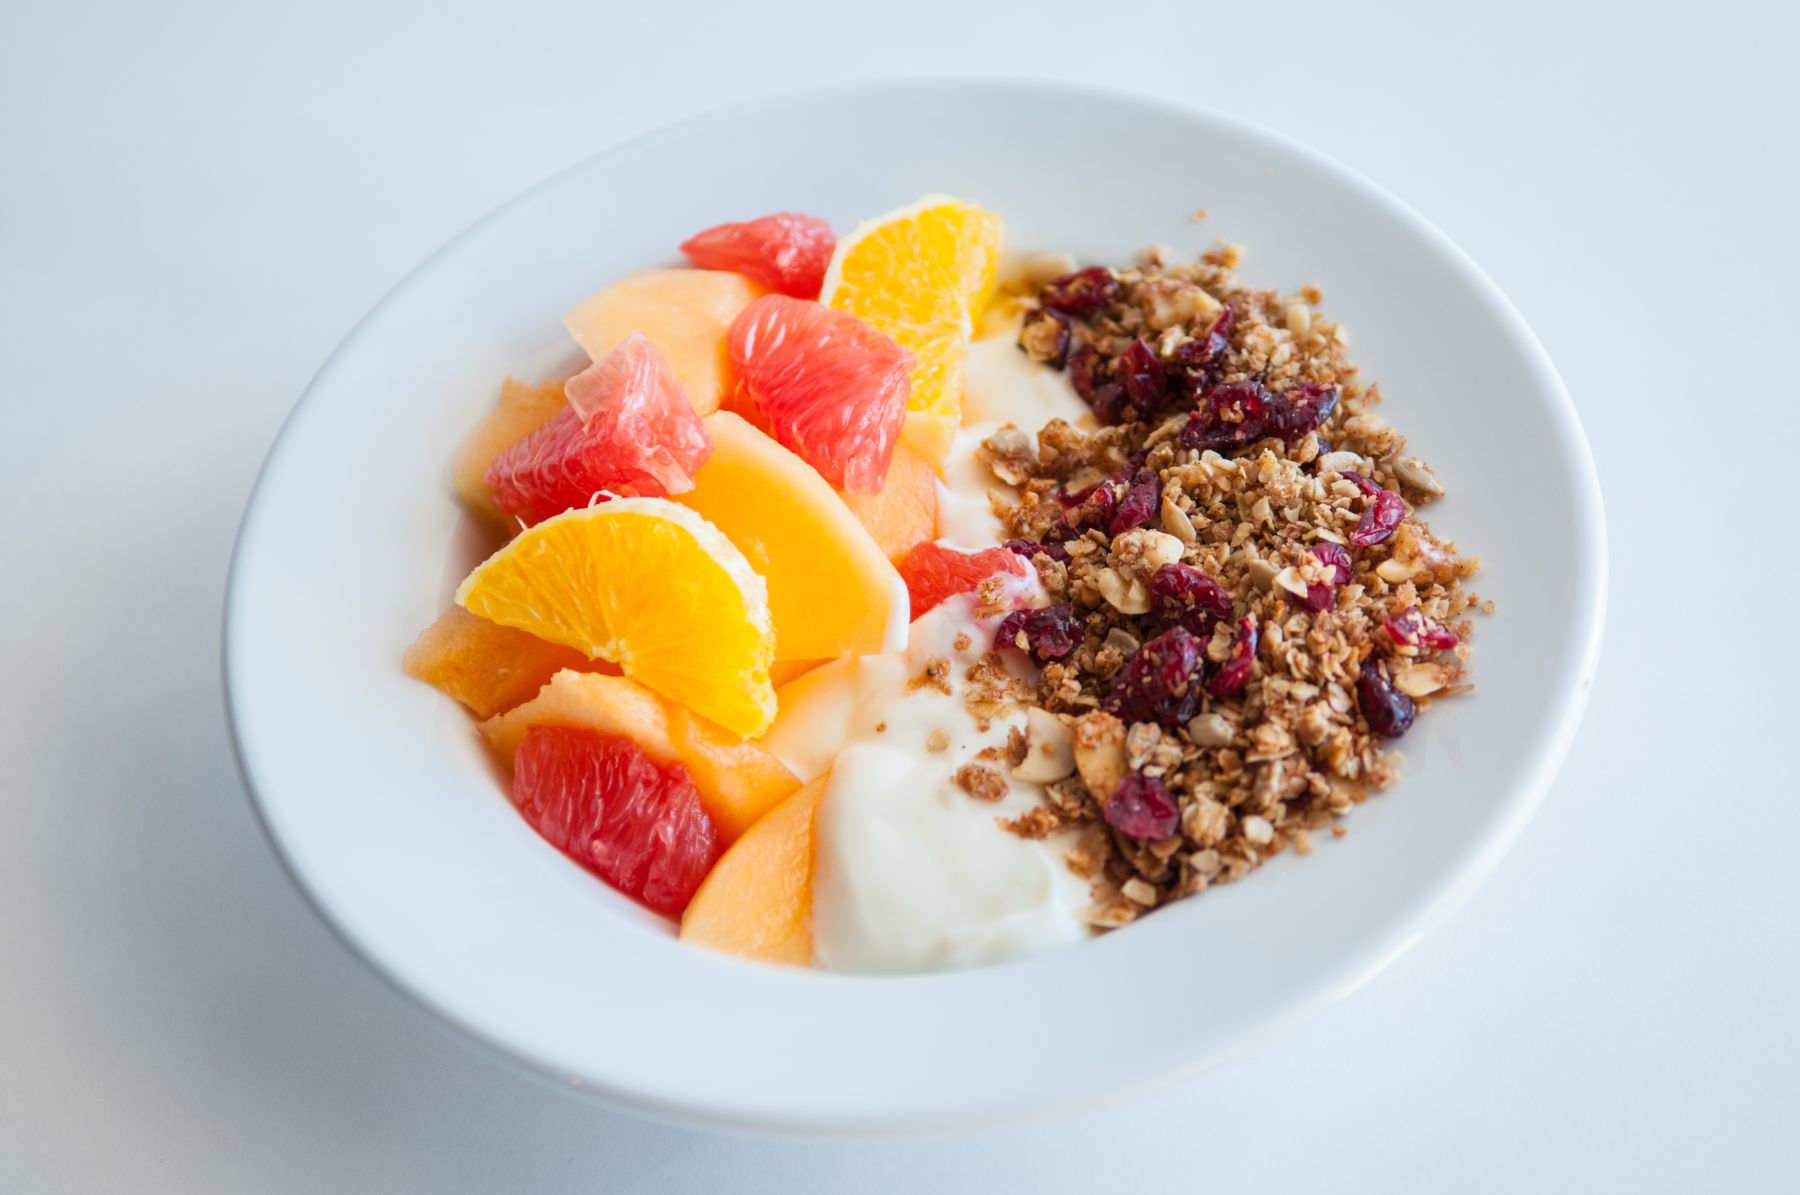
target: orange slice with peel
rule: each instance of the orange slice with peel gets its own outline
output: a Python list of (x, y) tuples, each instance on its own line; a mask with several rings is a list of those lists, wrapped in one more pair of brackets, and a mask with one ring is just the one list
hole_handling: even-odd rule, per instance
[(993, 292), (1003, 227), (999, 216), (949, 196), (934, 195), (863, 224), (838, 243), (822, 289), (821, 302), (851, 313), (891, 336), (915, 357), (903, 439), (934, 464), (941, 462), (960, 423), (962, 364), (976, 319)]
[(465, 578), (456, 595), (457, 604), (489, 620), (618, 664), (625, 674), (740, 736), (759, 735), (771, 722), (777, 705), (769, 677), (774, 641), (766, 584), (727, 537), (694, 511), (662, 498), (619, 498), (559, 514), (522, 532)]

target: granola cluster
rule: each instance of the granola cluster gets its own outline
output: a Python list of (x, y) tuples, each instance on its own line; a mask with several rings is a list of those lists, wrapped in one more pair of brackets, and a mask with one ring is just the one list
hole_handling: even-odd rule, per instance
[[(1316, 289), (1287, 297), (1237, 284), (1233, 247), (1182, 264), (1153, 249), (1133, 269), (1088, 269), (1053, 279), (1025, 296), (1021, 349), (1042, 363), (1064, 369), (1105, 426), (1088, 433), (1058, 419), (1033, 434), (1005, 427), (983, 445), (983, 461), (1014, 496), (994, 499), (1016, 552), (1032, 558), (1054, 607), (1066, 607), (1071, 634), (1034, 640), (1030, 619), (1009, 618), (1000, 636), (1042, 664), (1032, 728), (1044, 751), (1067, 750), (1073, 768), (1047, 786), (1045, 806), (1008, 824), (1023, 836), (1078, 831), (1068, 863), (1094, 884), (1093, 925), (1116, 927), (1165, 902), (1241, 877), (1289, 846), (1308, 854), (1314, 832), (1344, 833), (1337, 819), (1396, 778), (1394, 742), (1434, 700), (1465, 691), (1471, 611), (1481, 600), (1462, 585), (1480, 563), (1433, 535), (1417, 511), (1444, 492), (1433, 473), (1378, 416), (1379, 387), (1358, 383), (1343, 330), (1319, 313)], [(965, 787), (982, 796), (986, 781), (970, 776)]]

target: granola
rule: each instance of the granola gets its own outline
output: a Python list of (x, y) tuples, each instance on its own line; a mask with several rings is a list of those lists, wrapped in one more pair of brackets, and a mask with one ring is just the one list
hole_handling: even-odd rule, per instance
[(1053, 607), (1067, 607), (1073, 633), (1038, 641), (1028, 616), (1003, 622), (996, 646), (1029, 648), (1040, 667), (1031, 733), (1058, 762), (1027, 772), (1050, 779), (1041, 809), (1005, 824), (1024, 837), (1079, 830), (1068, 865), (1094, 882), (1089, 924), (1110, 929), (1166, 902), (1241, 877), (1289, 846), (1310, 854), (1313, 830), (1343, 835), (1337, 819), (1394, 781), (1401, 758), (1391, 745), (1433, 701), (1468, 690), (1469, 612), (1489, 607), (1464, 585), (1480, 564), (1433, 534), (1418, 511), (1445, 492), (1434, 473), (1379, 416), (1380, 387), (1358, 381), (1344, 330), (1321, 313), (1316, 288), (1290, 296), (1242, 286), (1233, 275), (1239, 251), (1226, 246), (1185, 264), (1154, 248), (1130, 268), (1091, 267), (1044, 281), (1024, 296), (1020, 349), (1036, 362), (1064, 370), (1103, 425), (1088, 432), (1057, 419), (1030, 436), (1008, 425), (985, 442), (981, 459), (1014, 496), (996, 502), (1013, 550), (1033, 560)]

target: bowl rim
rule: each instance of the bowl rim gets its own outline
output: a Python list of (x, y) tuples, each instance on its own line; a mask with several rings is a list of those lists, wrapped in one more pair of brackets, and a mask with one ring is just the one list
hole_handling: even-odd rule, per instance
[[(761, 1133), (860, 1139), (976, 1133), (998, 1127), (1039, 1123), (1141, 1097), (1249, 1052), (1365, 983), (1451, 915), (1488, 876), (1538, 809), (1573, 742), (1597, 671), (1607, 604), (1609, 562), (1603, 500), (1592, 452), (1572, 399), (1542, 344), (1496, 283), (1460, 247), (1410, 206), (1352, 168), (1284, 133), (1215, 109), (1125, 89), (1023, 77), (947, 74), (877, 79), (778, 92), (702, 112), (616, 142), (553, 173), (482, 216), (416, 263), (360, 317), (317, 370), (285, 417), (253, 482), (233, 544), (223, 603), (220, 674), (231, 750), (258, 826), (295, 887), (335, 937), (389, 986), (515, 1070), (563, 1090), (575, 1089), (612, 1106), (670, 1123)], [(1581, 652), (1528, 776), (1507, 795), (1503, 816), (1469, 854), (1409, 906), (1408, 915), (1385, 926), (1333, 969), (1321, 972), (1227, 1045), (1122, 1085), (1063, 1099), (951, 1119), (924, 1114), (903, 1123), (874, 1123), (856, 1115), (796, 1117), (761, 1112), (751, 1107), (672, 1100), (589, 1076), (578, 1078), (462, 1016), (394, 971), (325, 900), (274, 828), (243, 728), (242, 693), (233, 683), (241, 638), (241, 571), (277, 461), (293, 440), (288, 432), (382, 313), (436, 266), (573, 178), (667, 138), (701, 131), (710, 126), (834, 101), (942, 91), (1039, 95), (1138, 107), (1174, 119), (1205, 123), (1304, 160), (1383, 209), (1439, 255), (1481, 298), (1527, 357), (1570, 457), (1576, 502), (1571, 533), (1589, 542), (1586, 574), (1570, 579)]]

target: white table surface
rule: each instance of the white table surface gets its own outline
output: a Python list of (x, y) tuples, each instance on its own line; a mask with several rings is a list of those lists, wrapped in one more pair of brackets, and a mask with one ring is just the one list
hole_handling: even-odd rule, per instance
[[(28, 5), (0, 4), (0, 499), (0, 960), (0, 1191), (775, 1191), (1060, 1190), (1527, 1191), (1800, 1190), (1800, 786), (1793, 769), (1799, 536), (1791, 516), (1800, 90), (1792, 5), (1509, 3), (1478, 19), (1461, 5), (1034, 3), (1005, 18), (964, 0), (839, 13), (837, 3), (294, 4)], [(1302, 137), (1393, 189), (1465, 246), (1509, 292), (1559, 364), (1591, 436), (1608, 504), (1614, 582), (1605, 654), (1584, 729), (1548, 802), (1518, 847), (1461, 914), (1372, 983), (1273, 1046), (1164, 1096), (1065, 1125), (950, 1143), (861, 1146), (739, 1140), (644, 1123), (537, 1084), (455, 1041), (354, 961), (301, 903), (255, 827), (228, 753), (217, 675), (219, 605), (231, 538), (255, 470), (288, 408), (337, 339), (412, 264), (510, 194), (610, 142), (719, 104), (811, 82), (947, 71), (1069, 77), (1208, 103)], [(1069, 168), (1105, 169), (1104, 145)]]

